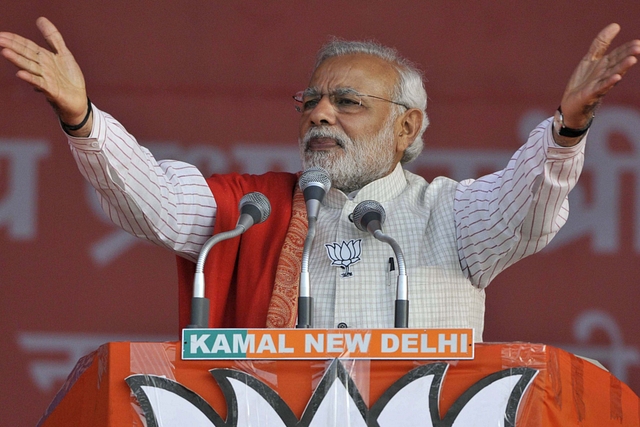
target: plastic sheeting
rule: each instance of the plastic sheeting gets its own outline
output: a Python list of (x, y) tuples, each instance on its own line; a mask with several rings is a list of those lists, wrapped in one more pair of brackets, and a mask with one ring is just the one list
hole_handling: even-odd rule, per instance
[(266, 360), (180, 361), (180, 343), (109, 343), (81, 359), (39, 424), (44, 427), (63, 426), (207, 426), (382, 426), (520, 426), (525, 427), (578, 425), (585, 426), (639, 426), (639, 398), (623, 383), (595, 364), (559, 349), (537, 343), (476, 344), (474, 360), (440, 361), (356, 360), (343, 359), (321, 360)]

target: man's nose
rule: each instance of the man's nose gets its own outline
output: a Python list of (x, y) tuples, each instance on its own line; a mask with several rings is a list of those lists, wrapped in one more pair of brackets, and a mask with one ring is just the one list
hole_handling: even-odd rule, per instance
[(309, 118), (309, 119), (313, 125), (331, 125), (335, 124), (336, 116), (336, 112), (333, 106), (330, 101), (330, 97), (326, 95), (323, 95), (319, 102), (311, 112)]

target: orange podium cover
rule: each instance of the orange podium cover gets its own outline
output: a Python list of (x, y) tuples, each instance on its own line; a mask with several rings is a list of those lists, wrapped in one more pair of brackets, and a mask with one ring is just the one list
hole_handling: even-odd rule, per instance
[(528, 343), (476, 344), (474, 360), (373, 360), (340, 358), (325, 360), (181, 360), (181, 342), (155, 343), (120, 342), (106, 344), (81, 359), (39, 423), (41, 427), (160, 426), (270, 426), (394, 426), (516, 426), (520, 427), (587, 426), (639, 426), (640, 400), (626, 385), (595, 364), (554, 347)]

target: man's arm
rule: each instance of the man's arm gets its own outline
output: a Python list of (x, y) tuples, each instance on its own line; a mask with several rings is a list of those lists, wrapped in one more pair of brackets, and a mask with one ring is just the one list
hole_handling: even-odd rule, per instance
[(216, 204), (209, 188), (201, 174), (194, 166), (174, 161), (157, 162), (147, 150), (139, 146), (134, 138), (115, 120), (89, 104), (83, 75), (81, 70), (57, 29), (45, 18), (38, 18), (37, 24), (51, 50), (46, 49), (18, 35), (4, 32), (0, 33), (0, 46), (4, 57), (19, 68), (17, 76), (43, 94), (54, 109), (68, 134), (70, 146), (81, 172), (97, 190), (103, 209), (114, 222), (130, 233), (166, 247), (190, 259), (195, 259), (204, 241), (211, 236), (216, 212)]
[[(577, 181), (583, 162), (584, 136), (568, 137), (559, 134), (559, 130), (549, 119), (530, 134), (529, 140), (513, 157), (505, 170), (474, 181), (461, 182), (457, 189), (454, 207), (458, 244), (461, 266), (474, 285), (484, 287), (501, 271), (518, 260), (542, 249), (565, 223), (568, 215), (567, 195)], [(595, 109), (601, 100), (637, 61), (636, 56), (640, 55), (640, 40), (630, 41), (606, 54), (610, 44), (621, 28), (616, 24), (611, 24), (600, 32), (570, 78), (561, 101), (564, 125), (575, 130), (587, 128), (593, 118)]]
[(554, 141), (551, 118), (542, 123), (531, 133), (527, 143), (516, 152), (505, 169), (477, 180), (462, 181), (457, 187), (454, 207), (459, 255), (463, 271), (476, 287), (485, 287), (499, 273), (517, 261), (540, 250), (547, 245), (568, 219), (568, 193), (577, 183), (583, 164), (586, 139), (571, 147), (560, 147)]
[(74, 157), (82, 174), (96, 190), (104, 211), (115, 224), (132, 234), (169, 249), (188, 259), (195, 260), (204, 242), (212, 235), (216, 212), (216, 203), (209, 187), (201, 173), (195, 166), (182, 162), (167, 160), (158, 162), (146, 148), (140, 146), (119, 122), (94, 106), (93, 130), (88, 138), (69, 137), (69, 143)]

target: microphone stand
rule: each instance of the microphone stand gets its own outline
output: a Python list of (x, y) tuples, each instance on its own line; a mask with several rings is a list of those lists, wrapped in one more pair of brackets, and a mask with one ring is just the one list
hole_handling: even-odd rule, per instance
[(376, 239), (390, 245), (396, 257), (399, 270), (397, 281), (394, 320), (394, 328), (408, 328), (409, 303), (408, 296), (408, 281), (406, 273), (406, 265), (403, 253), (399, 245), (394, 239), (382, 232), (381, 228), (385, 218), (385, 212), (383, 207), (378, 202), (371, 200), (367, 200), (358, 204), (354, 210), (354, 223), (359, 230), (369, 232)]
[(244, 195), (240, 201), (239, 208), (241, 214), (234, 229), (214, 235), (205, 242), (198, 256), (193, 285), (193, 294), (191, 304), (191, 322), (186, 328), (207, 328), (209, 323), (210, 303), (209, 299), (205, 297), (205, 289), (204, 264), (211, 248), (221, 241), (237, 237), (242, 234), (253, 225), (260, 223), (266, 220), (270, 214), (271, 208), (269, 201), (264, 195), (258, 192), (253, 192)]
[(198, 257), (194, 278), (193, 289), (193, 295), (191, 303), (191, 322), (186, 328), (207, 328), (209, 323), (210, 302), (208, 298), (205, 298), (205, 280), (203, 271), (205, 262), (209, 252), (216, 244), (224, 240), (236, 237), (242, 234), (246, 229), (242, 226), (238, 226), (233, 230), (220, 233), (208, 239), (205, 243)]
[(408, 328), (409, 303), (408, 296), (408, 279), (406, 273), (406, 266), (404, 256), (400, 247), (396, 241), (392, 238), (383, 233), (379, 228), (371, 234), (378, 240), (389, 244), (392, 248), (396, 257), (398, 266), (398, 271), (395, 306), (394, 323), (394, 328)]
[(310, 295), (310, 286), (309, 265), (310, 251), (316, 232), (317, 217), (308, 217), (308, 231), (304, 243), (301, 268), (299, 292), (298, 305), (298, 321), (297, 328), (311, 328), (313, 315), (312, 311), (313, 303), (312, 298)]
[(309, 261), (312, 243), (315, 237), (318, 213), (321, 207), (322, 200), (331, 187), (331, 182), (327, 172), (323, 169), (319, 167), (311, 167), (302, 174), (299, 181), (299, 185), (304, 195), (307, 213), (308, 225), (308, 229), (303, 248), (302, 257), (299, 289), (298, 292), (298, 311), (297, 328), (311, 328), (313, 324), (313, 303), (310, 291)]

